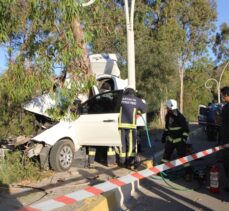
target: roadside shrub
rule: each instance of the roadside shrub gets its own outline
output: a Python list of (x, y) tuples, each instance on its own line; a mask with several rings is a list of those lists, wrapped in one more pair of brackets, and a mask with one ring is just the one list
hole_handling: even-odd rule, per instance
[(41, 171), (37, 162), (25, 157), (21, 151), (16, 151), (14, 152), (7, 152), (5, 158), (1, 160), (0, 161), (0, 184), (9, 184), (19, 182), (25, 180), (37, 181), (38, 180), (45, 176), (45, 172)]

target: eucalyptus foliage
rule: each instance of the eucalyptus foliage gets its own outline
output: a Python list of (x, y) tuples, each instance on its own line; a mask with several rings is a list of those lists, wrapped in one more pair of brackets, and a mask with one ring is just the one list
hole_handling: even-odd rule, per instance
[[(97, 1), (89, 7), (82, 7), (81, 1), (69, 0), (50, 1), (42, 0), (0, 0), (0, 43), (8, 48), (8, 58), (9, 68), (5, 75), (1, 75), (1, 112), (10, 116), (8, 111), (14, 107), (19, 108), (23, 102), (43, 93), (53, 91), (53, 86), (55, 82), (55, 73), (58, 68), (64, 75), (71, 74), (71, 86), (62, 86), (59, 94), (53, 92), (53, 96), (63, 98), (62, 103), (49, 111), (57, 120), (68, 114), (72, 100), (80, 94), (85, 93), (95, 83), (95, 79), (87, 68), (88, 67), (85, 49), (86, 42), (93, 53), (114, 53), (118, 55), (123, 77), (127, 77), (127, 51), (126, 24), (124, 8), (124, 1), (120, 0), (111, 1), (109, 0)], [(215, 26), (216, 15), (216, 2), (212, 0), (163, 0), (145, 1), (135, 1), (134, 21), (136, 60), (136, 82), (139, 95), (146, 99), (150, 111), (158, 112), (162, 102), (167, 98), (172, 98), (183, 100), (182, 93), (184, 88), (185, 107), (190, 105), (192, 109), (183, 109), (189, 113), (196, 109), (197, 101), (205, 102), (203, 82), (208, 75), (205, 65), (196, 66), (197, 62), (203, 63), (202, 59), (206, 54), (209, 46), (214, 40), (210, 39)], [(220, 58), (225, 58), (226, 53), (227, 27), (222, 25), (221, 31), (215, 39), (215, 51)], [(194, 104), (186, 104), (192, 95), (198, 95)], [(197, 93), (196, 85), (198, 85), (200, 94)], [(206, 60), (206, 65), (210, 63)]]
[(222, 23), (220, 27), (220, 32), (217, 32), (214, 38), (213, 52), (215, 53), (217, 60), (218, 63), (221, 64), (222, 64), (222, 61), (229, 61), (229, 27), (226, 23)]
[[(86, 93), (95, 81), (94, 76), (89, 74), (89, 69), (85, 73), (85, 67), (89, 68), (86, 64), (83, 68), (82, 58), (85, 53), (84, 44), (91, 41), (91, 34), (87, 24), (89, 19), (93, 18), (89, 12), (90, 8), (95, 16), (97, 11), (93, 11), (94, 7), (87, 8), (83, 8), (81, 4), (74, 0), (47, 1), (45, 0), (0, 0), (0, 45), (4, 45), (8, 50), (8, 70), (1, 76), (0, 93), (1, 114), (7, 117), (7, 123), (1, 119), (0, 126), (2, 130), (14, 122), (15, 117), (18, 123), (20, 123), (19, 118), (15, 115), (10, 114), (11, 110), (23, 112), (21, 109), (22, 104), (36, 96), (43, 94), (45, 92), (50, 92), (55, 82), (55, 73), (58, 68), (65, 76), (67, 72), (72, 75), (71, 88), (64, 87), (62, 92), (66, 99), (64, 110), (57, 118), (61, 118), (61, 114), (65, 115), (69, 107), (77, 96), (82, 93)], [(74, 32), (83, 31), (83, 36), (79, 39)], [(9, 127), (5, 130), (12, 134), (18, 134), (18, 132), (8, 131)], [(55, 115), (59, 108), (56, 108)], [(78, 21), (79, 25), (74, 25)], [(21, 123), (17, 125), (20, 128)]]

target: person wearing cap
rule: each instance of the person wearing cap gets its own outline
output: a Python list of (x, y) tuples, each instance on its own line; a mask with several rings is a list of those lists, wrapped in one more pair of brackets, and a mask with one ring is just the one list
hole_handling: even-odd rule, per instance
[(119, 165), (125, 167), (130, 168), (134, 168), (136, 164), (137, 146), (137, 134), (136, 117), (137, 113), (145, 113), (146, 111), (146, 105), (141, 99), (136, 96), (136, 93), (133, 87), (129, 86), (127, 86), (124, 90), (122, 98), (121, 103), (119, 118), (119, 123), (118, 125), (121, 136), (121, 140), (122, 146), (120, 147), (119, 158)]
[[(170, 161), (174, 149), (177, 149), (176, 150), (178, 157), (182, 157), (186, 156), (186, 143), (188, 138), (189, 132), (189, 127), (187, 122), (184, 116), (179, 112), (177, 104), (177, 101), (173, 99), (168, 99), (165, 104), (167, 111), (165, 118), (165, 129), (162, 136), (161, 143), (165, 143), (165, 147), (164, 154), (162, 159), (162, 163), (164, 163)], [(186, 173), (185, 178), (187, 181), (191, 180), (191, 168), (189, 163), (185, 163), (187, 164), (184, 164), (185, 170)]]

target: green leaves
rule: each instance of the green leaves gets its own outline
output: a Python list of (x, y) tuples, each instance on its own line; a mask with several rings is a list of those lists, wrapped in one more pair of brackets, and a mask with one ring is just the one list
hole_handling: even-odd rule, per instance
[(229, 26), (225, 23), (223, 23), (220, 27), (220, 32), (218, 32), (216, 33), (213, 47), (213, 51), (215, 54), (218, 62), (226, 61), (229, 60)]
[[(0, 95), (4, 111), (9, 111), (7, 107), (14, 105), (18, 106), (26, 100), (51, 89), (53, 84), (51, 78), (58, 67), (72, 76), (71, 89), (65, 87), (61, 92), (64, 102), (60, 110), (58, 106), (52, 112), (56, 119), (62, 118), (68, 111), (69, 107), (77, 95), (86, 92), (95, 82), (94, 77), (85, 75), (88, 70), (86, 44), (90, 44), (90, 50), (94, 53), (112, 52), (118, 54), (122, 75), (127, 77), (127, 53), (126, 24), (123, 1), (111, 1), (107, 0), (97, 1), (89, 7), (83, 7), (74, 0), (47, 1), (43, 0), (30, 0), (26, 1), (18, 0), (0, 0), (0, 43), (5, 43), (9, 48), (8, 55), (9, 69), (4, 76), (1, 76)], [(145, 98), (149, 106), (149, 111), (158, 111), (162, 100), (170, 97), (179, 98), (179, 69), (185, 70), (196, 62), (206, 53), (212, 31), (214, 27), (216, 16), (216, 6), (213, 0), (157, 0), (155, 1), (136, 1), (134, 23), (136, 59), (136, 78), (138, 93)], [(186, 78), (184, 74), (185, 91), (195, 89), (195, 85), (204, 80), (205, 74), (194, 66), (193, 71), (188, 73)], [(227, 27), (223, 26), (222, 30), (216, 37), (215, 51), (220, 58), (226, 58), (227, 52)], [(191, 96), (184, 94), (185, 98)], [(197, 95), (194, 90), (192, 94)]]

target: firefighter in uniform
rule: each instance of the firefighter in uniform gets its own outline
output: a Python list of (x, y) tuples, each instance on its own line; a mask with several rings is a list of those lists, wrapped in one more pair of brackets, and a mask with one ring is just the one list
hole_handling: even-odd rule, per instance
[(146, 104), (139, 98), (135, 96), (135, 90), (130, 86), (129, 86), (124, 89), (124, 91), (121, 103), (119, 118), (119, 129), (121, 137), (121, 141), (122, 145), (120, 148), (119, 157), (119, 165), (125, 167), (130, 168), (134, 167), (137, 153), (137, 137), (136, 116), (138, 112), (141, 113), (139, 112), (145, 113), (146, 111)]
[[(164, 154), (162, 160), (163, 163), (170, 161), (172, 153), (174, 153), (173, 152), (175, 148), (178, 156), (178, 157), (182, 157), (186, 156), (186, 143), (189, 133), (189, 129), (188, 124), (184, 116), (179, 112), (177, 104), (177, 100), (171, 99), (166, 101), (165, 105), (167, 109), (167, 113), (165, 117), (165, 129), (161, 139), (162, 143), (165, 143), (165, 147)], [(186, 180), (189, 181), (191, 180), (191, 168), (189, 163), (185, 163), (187, 164), (184, 164), (186, 174), (185, 177)]]

